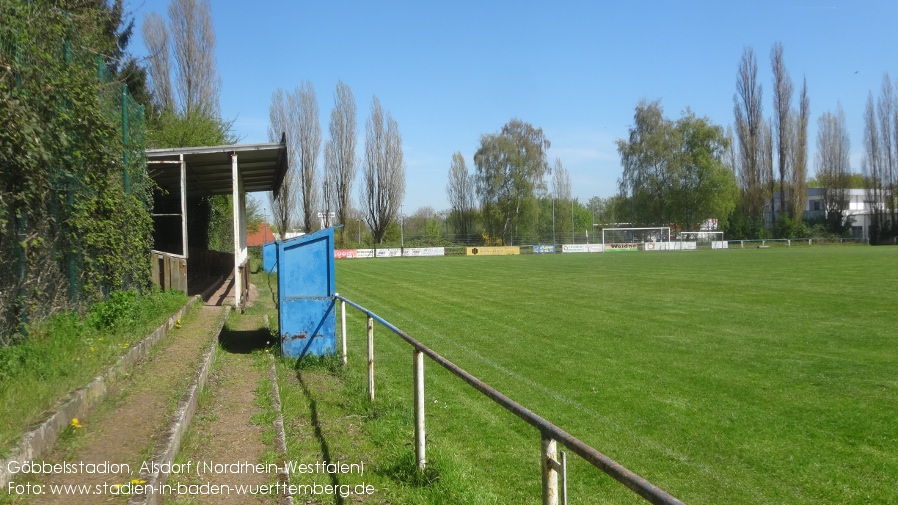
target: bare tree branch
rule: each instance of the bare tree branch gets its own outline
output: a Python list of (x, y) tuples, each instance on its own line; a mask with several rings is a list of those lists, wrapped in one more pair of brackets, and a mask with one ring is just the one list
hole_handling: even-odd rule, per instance
[[(354, 98), (349, 87), (339, 80), (336, 90), (329, 128), (330, 137), (325, 148), (325, 187), (324, 194), (326, 210), (336, 209), (337, 219), (340, 224), (347, 225), (348, 214), (351, 209), (351, 195), (356, 173), (356, 157), (355, 153), (356, 133), (356, 107)], [(345, 243), (345, 229), (340, 235), (341, 243)]]
[(779, 177), (780, 203), (780, 213), (784, 209), (791, 211), (791, 205), (787, 204), (786, 197), (787, 181), (791, 180), (791, 157), (790, 153), (792, 140), (790, 124), (791, 100), (793, 89), (792, 83), (785, 66), (783, 54), (783, 47), (780, 42), (776, 42), (771, 51), (771, 61), (774, 84), (773, 94), (774, 112), (774, 124), (776, 135), (776, 141)]
[(395, 219), (405, 194), (405, 168), (403, 159), (402, 142), (397, 123), (388, 112), (385, 117), (379, 101), (376, 96), (372, 98), (371, 113), (366, 125), (365, 163), (363, 173), (363, 189), (361, 202), (366, 214), (365, 218), (373, 234), (376, 243), (382, 243), (384, 236), (389, 225)]
[[(277, 194), (271, 193), (269, 201), (271, 211), (274, 223), (282, 239), (294, 227), (296, 218), (297, 198), (296, 167), (292, 160), (296, 147), (296, 136), (286, 136), (289, 158), (287, 171)], [(272, 94), (272, 102), (269, 109), (270, 117), (268, 135), (270, 142), (279, 142), (288, 130), (292, 128), (290, 124), (288, 99), (283, 89), (279, 88)]]
[(177, 65), (176, 90), (180, 103), (186, 115), (190, 116), (195, 112), (219, 118), (220, 79), (215, 60), (215, 36), (211, 18), (211, 8), (209, 0), (172, 0), (168, 7), (175, 60)]
[(446, 190), (451, 209), (449, 219), (456, 233), (466, 239), (473, 231), (473, 222), (475, 209), (476, 187), (476, 182), (473, 174), (469, 173), (464, 158), (460, 152), (454, 152), (452, 158)]
[(318, 206), (317, 162), (321, 144), (321, 133), (316, 95), (311, 82), (304, 81), (289, 98), (291, 112), (294, 117), (293, 129), (287, 134), (297, 136), (298, 178), (300, 192), (299, 196), (303, 214), (302, 227), (307, 232), (312, 231)]
[(156, 103), (160, 110), (174, 110), (174, 100), (171, 79), (171, 57), (169, 43), (169, 36), (165, 21), (157, 13), (151, 12), (147, 16), (142, 27), (143, 38), (148, 52), (148, 71), (151, 81)]

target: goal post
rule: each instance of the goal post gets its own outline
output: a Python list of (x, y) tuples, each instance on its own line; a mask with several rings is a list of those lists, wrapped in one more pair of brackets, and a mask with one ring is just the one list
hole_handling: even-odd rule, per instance
[(607, 252), (612, 251), (636, 251), (648, 247), (646, 244), (670, 243), (671, 239), (671, 231), (670, 227), (624, 227), (618, 228), (602, 228), (602, 237), (603, 251)]

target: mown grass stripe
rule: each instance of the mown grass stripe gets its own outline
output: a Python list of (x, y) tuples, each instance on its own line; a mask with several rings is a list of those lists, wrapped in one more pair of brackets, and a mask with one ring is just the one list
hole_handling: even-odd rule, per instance
[[(358, 301), (498, 389), (633, 469), (689, 503), (813, 503), (818, 502), (863, 503), (867, 494), (885, 502), (898, 500), (898, 492), (882, 484), (898, 477), (898, 427), (891, 422), (898, 393), (894, 372), (898, 363), (895, 268), (896, 250), (859, 247), (831, 247), (660, 254), (558, 255), (544, 257), (407, 259), (339, 262), (337, 271), (340, 294)], [(489, 446), (531, 444), (526, 435), (499, 430), (474, 407), (466, 416), (439, 416), (427, 422), (431, 433), (463, 433), (465, 425), (484, 425)], [(410, 369), (409, 347), (380, 337), (377, 347), (384, 395), (393, 387), (404, 388)], [(503, 476), (533, 452), (523, 449), (491, 461), (491, 472)], [(435, 374), (431, 380), (466, 402), (477, 403), (459, 388), (439, 385), (450, 378)], [(604, 491), (608, 486), (587, 477), (583, 481)], [(496, 491), (516, 493), (497, 484)]]

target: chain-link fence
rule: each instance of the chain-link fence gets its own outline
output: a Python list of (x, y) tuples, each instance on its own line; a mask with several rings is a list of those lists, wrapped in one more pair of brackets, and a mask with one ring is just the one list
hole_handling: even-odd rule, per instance
[[(115, 290), (146, 285), (140, 262), (148, 263), (148, 256), (134, 257), (147, 239), (129, 240), (128, 221), (142, 221), (148, 215), (149, 189), (144, 153), (146, 127), (143, 107), (130, 97), (124, 84), (115, 80), (103, 56), (90, 49), (90, 44), (79, 39), (77, 23), (65, 12), (46, 12), (54, 8), (28, 2), (3, 4), (4, 18), (13, 10), (18, 21), (0, 25), (0, 93), (4, 94), (0, 120), (0, 225), (0, 347), (10, 343), (26, 333), (26, 325), (58, 311), (78, 310)], [(46, 25), (56, 29), (43, 34)]]

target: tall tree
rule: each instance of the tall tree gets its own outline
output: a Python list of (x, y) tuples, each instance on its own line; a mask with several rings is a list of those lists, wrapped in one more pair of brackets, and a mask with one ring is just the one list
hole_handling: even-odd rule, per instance
[(675, 188), (677, 173), (675, 154), (678, 142), (673, 122), (664, 117), (660, 101), (649, 102), (643, 99), (636, 107), (634, 115), (634, 125), (630, 128), (628, 140), (620, 139), (616, 142), (624, 172), (619, 182), (621, 196), (627, 199), (631, 208), (631, 217), (628, 221), (643, 224), (668, 224), (673, 221), (669, 209)]
[(211, 11), (208, 0), (172, 0), (168, 7), (169, 26), (156, 14), (149, 14), (142, 27), (147, 45), (152, 89), (158, 114), (148, 116), (147, 147), (161, 148), (227, 144), (235, 141), (231, 131), (232, 121), (221, 120), (219, 112), (219, 98), (220, 80), (214, 58), (215, 38), (211, 20)]
[(363, 173), (363, 188), (361, 201), (367, 223), (372, 232), (375, 243), (382, 243), (389, 225), (395, 221), (405, 193), (405, 167), (403, 158), (402, 141), (397, 123), (387, 111), (386, 117), (379, 101), (376, 96), (372, 98), (371, 112), (366, 124), (365, 159)]
[(294, 117), (294, 127), (292, 132), (288, 133), (297, 136), (296, 148), (299, 190), (299, 199), (302, 209), (302, 224), (304, 231), (309, 232), (313, 229), (318, 205), (317, 164), (321, 143), (321, 133), (316, 95), (311, 82), (304, 81), (290, 97), (291, 113)]
[(147, 63), (156, 107), (161, 111), (166, 110), (171, 111), (175, 109), (175, 102), (172, 89), (171, 76), (172, 71), (170, 41), (166, 23), (157, 13), (151, 12), (146, 16), (142, 29), (143, 37), (148, 53)]
[(862, 170), (865, 182), (868, 201), (872, 202), (872, 217), (868, 237), (871, 243), (879, 243), (883, 237), (884, 227), (884, 215), (881, 204), (884, 195), (883, 174), (884, 157), (874, 101), (872, 93), (869, 93), (864, 116), (864, 157), (862, 161)]
[(468, 236), (473, 233), (473, 225), (476, 203), (476, 183), (474, 175), (468, 171), (464, 158), (460, 152), (454, 152), (452, 158), (449, 173), (449, 177), (446, 189), (450, 207), (449, 221), (456, 235), (462, 237), (463, 240), (467, 240)]
[(724, 162), (728, 145), (723, 129), (704, 118), (698, 118), (688, 110), (676, 123), (665, 118), (659, 102), (642, 102), (636, 107), (635, 124), (631, 129), (628, 140), (618, 140), (617, 144), (624, 170), (619, 183), (622, 198), (629, 200), (633, 222), (650, 225), (677, 223), (687, 230), (696, 229), (707, 218), (726, 220), (735, 207), (737, 188), (734, 174)]
[[(350, 200), (356, 172), (356, 157), (355, 153), (356, 133), (356, 104), (350, 88), (344, 82), (338, 81), (334, 99), (334, 106), (331, 112), (329, 131), (330, 135), (325, 147), (325, 170), (326, 176), (325, 205), (328, 211), (335, 207), (338, 222), (344, 226), (348, 224), (347, 219), (351, 205)], [(345, 243), (345, 229), (340, 234), (341, 243)]]
[[(328, 226), (332, 226), (338, 223), (330, 218), (332, 212), (336, 215), (336, 173), (335, 169), (336, 163), (336, 152), (329, 139), (324, 146), (324, 165), (320, 197), (321, 196), (322, 209), (327, 217), (326, 221)], [(335, 239), (340, 240), (338, 231)]]
[(305, 81), (291, 93), (278, 88), (273, 94), (270, 112), (269, 141), (279, 142), (285, 134), (288, 147), (288, 172), (282, 185), (280, 195), (272, 195), (272, 212), (281, 215), (276, 221), (281, 221), (291, 227), (282, 231), (286, 232), (293, 228), (299, 228), (306, 232), (312, 231), (317, 222), (319, 188), (318, 183), (317, 162), (321, 144), (321, 137), (317, 103), (313, 87)]
[(215, 35), (211, 19), (211, 8), (209, 0), (172, 0), (168, 8), (171, 27), (170, 33), (173, 39), (172, 47), (177, 68), (175, 90), (184, 113), (188, 116), (197, 113), (219, 118), (220, 79), (214, 55), (215, 45)]
[(793, 147), (793, 154), (791, 188), (791, 216), (795, 219), (801, 219), (807, 202), (807, 171), (808, 128), (810, 109), (806, 79), (804, 77), (799, 99), (799, 108), (795, 120), (795, 141)]
[(269, 119), (268, 136), (270, 142), (280, 142), (282, 138), (286, 139), (289, 154), (288, 167), (278, 192), (269, 194), (270, 208), (274, 223), (282, 238), (293, 229), (296, 222), (297, 202), (297, 186), (296, 165), (293, 160), (296, 150), (296, 136), (286, 136), (287, 131), (292, 128), (290, 124), (289, 105), (288, 99), (283, 89), (279, 88), (272, 94), (272, 102), (269, 108)]
[(573, 231), (573, 217), (572, 213), (573, 205), (573, 201), (571, 197), (571, 181), (569, 172), (563, 166), (560, 159), (556, 158), (552, 175), (552, 192), (554, 206), (553, 209), (554, 229), (563, 242), (568, 237), (570, 237)]
[(844, 112), (839, 104), (836, 113), (826, 112), (818, 119), (816, 166), (817, 181), (823, 193), (823, 198), (825, 218), (829, 231), (840, 234), (844, 233), (847, 224), (845, 220), (848, 207), (848, 190), (850, 186), (850, 141)]
[(787, 181), (791, 180), (791, 146), (792, 138), (790, 125), (791, 101), (793, 90), (792, 82), (785, 65), (783, 54), (783, 47), (780, 42), (776, 42), (771, 51), (771, 62), (773, 77), (774, 128), (775, 133), (779, 180), (780, 206), (778, 210), (782, 214), (783, 210), (790, 211), (791, 207), (786, 200)]
[(737, 75), (737, 91), (734, 97), (735, 134), (738, 144), (737, 156), (733, 165), (737, 171), (741, 197), (741, 207), (742, 235), (750, 237), (758, 235), (763, 230), (765, 209), (770, 191), (764, 170), (764, 134), (767, 125), (763, 115), (762, 94), (763, 88), (758, 79), (758, 66), (754, 51), (751, 47), (744, 48)]
[(764, 126), (762, 103), (762, 87), (758, 80), (758, 65), (752, 48), (745, 47), (737, 76), (737, 92), (734, 99), (735, 130), (739, 145), (738, 162), (744, 210), (750, 216), (755, 219), (763, 219), (763, 215), (767, 189), (764, 183), (761, 169), (762, 163), (762, 134)]
[(882, 154), (881, 179), (882, 183), (884, 204), (884, 216), (889, 216), (883, 222), (888, 224), (888, 231), (890, 235), (898, 219), (896, 212), (896, 203), (894, 199), (897, 167), (898, 163), (898, 138), (898, 117), (898, 100), (895, 96), (891, 80), (887, 72), (883, 76), (880, 96), (877, 101), (877, 111), (879, 123), (880, 142)]
[(760, 152), (760, 170), (762, 182), (766, 187), (765, 193), (768, 199), (766, 205), (769, 210), (769, 214), (764, 217), (769, 221), (767, 223), (772, 230), (776, 222), (775, 205), (776, 183), (777, 179), (775, 172), (774, 154), (775, 148), (773, 119), (771, 118), (763, 123), (761, 134), (761, 141), (759, 146)]
[(485, 226), (490, 241), (514, 244), (514, 238), (532, 219), (536, 210), (535, 191), (543, 185), (544, 176), (550, 171), (546, 158), (546, 151), (551, 145), (542, 130), (518, 119), (512, 119), (498, 133), (482, 135), (480, 145), (474, 157), (478, 193)]

